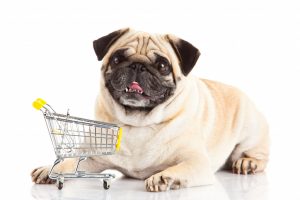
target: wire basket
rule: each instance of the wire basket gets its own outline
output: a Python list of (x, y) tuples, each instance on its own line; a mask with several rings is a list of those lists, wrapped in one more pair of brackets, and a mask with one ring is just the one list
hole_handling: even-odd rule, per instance
[[(33, 102), (33, 107), (42, 111), (49, 133), (57, 159), (54, 163), (49, 173), (49, 178), (57, 180), (58, 189), (62, 189), (64, 178), (101, 178), (104, 180), (103, 185), (106, 190), (110, 187), (110, 179), (115, 177), (114, 174), (88, 173), (81, 171), (77, 171), (80, 162), (91, 156), (98, 156), (111, 155), (120, 149), (120, 146), (122, 134), (122, 128), (114, 124), (97, 121), (71, 116), (68, 110), (67, 115), (56, 113), (53, 108), (42, 99), (40, 98)], [(74, 158), (79, 157), (78, 162), (74, 173), (57, 174), (53, 172), (54, 167), (58, 164), (63, 161), (64, 158)]]

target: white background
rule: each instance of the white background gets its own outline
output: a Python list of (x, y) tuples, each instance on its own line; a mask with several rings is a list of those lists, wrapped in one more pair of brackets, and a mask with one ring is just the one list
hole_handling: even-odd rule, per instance
[[(190, 42), (200, 49), (201, 55), (192, 74), (205, 78), (216, 80), (236, 86), (246, 92), (265, 115), (269, 123), (272, 142), (271, 157), (267, 172), (270, 185), (276, 190), (286, 187), (294, 188), (298, 183), (300, 163), (299, 157), (300, 145), (299, 115), (300, 55), (300, 6), (297, 0), (273, 1), (256, 0), (248, 1), (235, 0), (219, 1), (114, 1), (82, 1), (76, 0), (54, 1), (31, 0), (21, 1), (0, 1), (0, 112), (1, 136), (0, 141), (1, 155), (1, 165), (2, 181), (9, 181), (4, 190), (21, 196), (25, 193), (29, 197), (31, 184), (29, 174), (34, 167), (51, 163), (55, 158), (41, 113), (34, 110), (31, 106), (32, 101), (38, 97), (45, 98), (58, 112), (66, 112), (67, 108), (71, 108), (71, 114), (92, 119), (95, 98), (99, 88), (100, 66), (92, 49), (92, 41), (115, 30), (126, 27), (157, 33), (172, 33)], [(15, 185), (14, 189), (7, 185)]]

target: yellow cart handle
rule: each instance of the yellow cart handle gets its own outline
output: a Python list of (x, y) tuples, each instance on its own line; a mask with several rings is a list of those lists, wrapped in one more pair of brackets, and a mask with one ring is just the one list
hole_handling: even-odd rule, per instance
[(46, 103), (47, 105), (46, 101), (40, 98), (37, 98), (32, 104), (32, 105), (35, 109), (40, 110)]
[(120, 126), (118, 133), (116, 145), (116, 151), (119, 151), (120, 149), (121, 142), (122, 136), (122, 132), (123, 132), (121, 127)]

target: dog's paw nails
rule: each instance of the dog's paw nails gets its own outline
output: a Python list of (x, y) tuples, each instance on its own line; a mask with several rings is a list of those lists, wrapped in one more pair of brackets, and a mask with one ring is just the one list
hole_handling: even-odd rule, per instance
[(162, 172), (163, 173), (159, 173), (152, 176), (147, 179), (146, 179), (145, 183), (146, 187), (146, 190), (150, 192), (155, 192), (166, 191), (170, 189), (175, 190), (175, 189), (179, 189), (186, 186), (186, 181), (180, 180), (178, 179), (165, 174)]
[(39, 184), (50, 184), (55, 183), (55, 180), (53, 180), (48, 177), (49, 167), (40, 167), (35, 169), (31, 172), (32, 183), (33, 182)]
[(241, 158), (239, 159), (233, 163), (232, 168), (233, 173), (239, 174), (243, 174), (246, 175), (252, 173), (250, 174), (255, 174), (259, 163), (257, 162), (259, 161), (253, 158)]
[(147, 179), (145, 181), (146, 190), (150, 192), (154, 192), (165, 191), (169, 189), (170, 188), (171, 178), (165, 176), (161, 173), (159, 173), (154, 175), (153, 175)]

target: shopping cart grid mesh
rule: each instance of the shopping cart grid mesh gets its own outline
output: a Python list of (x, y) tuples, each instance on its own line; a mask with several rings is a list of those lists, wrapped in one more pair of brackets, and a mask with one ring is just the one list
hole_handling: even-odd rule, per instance
[(49, 130), (51, 139), (55, 148), (55, 152), (57, 156), (62, 158), (71, 157), (98, 155), (109, 155), (114, 153), (116, 144), (117, 143), (118, 127), (113, 127), (108, 124), (99, 124), (99, 122), (73, 117), (72, 116), (45, 112), (45, 117)]

